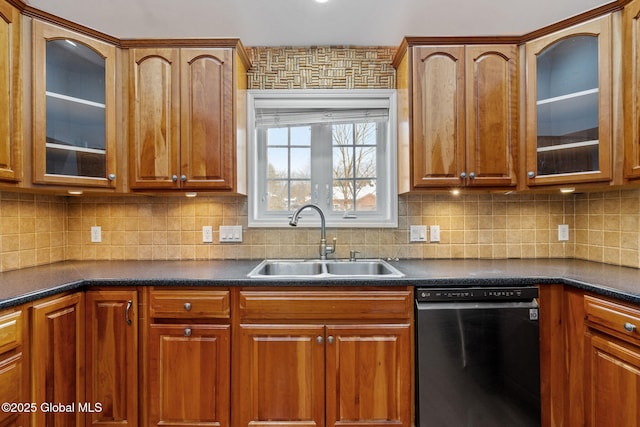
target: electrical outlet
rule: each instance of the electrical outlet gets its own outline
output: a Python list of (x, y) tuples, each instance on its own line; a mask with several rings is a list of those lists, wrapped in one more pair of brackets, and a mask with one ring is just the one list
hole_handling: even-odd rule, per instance
[(92, 226), (91, 229), (91, 242), (94, 243), (100, 243), (102, 242), (101, 231), (101, 227), (99, 226)]
[(568, 241), (569, 239), (569, 226), (566, 224), (562, 224), (558, 225), (558, 240), (561, 241)]
[(426, 226), (420, 225), (411, 225), (410, 228), (410, 237), (409, 241), (412, 242), (426, 242), (426, 236), (427, 232), (426, 230)]
[(202, 229), (202, 242), (205, 243), (212, 243), (213, 241), (213, 231), (212, 226), (203, 226)]
[(238, 243), (242, 242), (242, 226), (219, 226), (219, 242), (223, 243), (230, 242), (234, 243)]
[(430, 242), (440, 242), (440, 226), (438, 225), (431, 225), (430, 228)]

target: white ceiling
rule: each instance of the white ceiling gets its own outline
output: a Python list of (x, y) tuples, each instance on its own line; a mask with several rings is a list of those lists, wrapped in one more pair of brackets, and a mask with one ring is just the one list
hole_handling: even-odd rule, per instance
[(522, 35), (610, 2), (610, 0), (331, 0), (323, 4), (310, 0), (37, 0), (26, 0), (29, 5), (118, 38), (239, 37), (245, 46), (290, 46), (327, 45), (398, 46), (403, 36), (449, 36)]

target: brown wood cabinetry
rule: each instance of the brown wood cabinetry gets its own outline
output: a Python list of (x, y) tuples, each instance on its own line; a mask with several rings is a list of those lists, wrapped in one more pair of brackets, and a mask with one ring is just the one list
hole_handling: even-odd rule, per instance
[(134, 189), (175, 189), (244, 192), (244, 148), (245, 102), (243, 92), (246, 88), (246, 70), (248, 66), (240, 41), (232, 40), (227, 48), (157, 48), (143, 47), (130, 49), (129, 56), (130, 89), (129, 93), (130, 109), (129, 137), (130, 141), (130, 187)]
[(33, 182), (39, 184), (59, 184), (63, 185), (114, 188), (118, 177), (116, 153), (117, 143), (116, 114), (117, 110), (116, 81), (117, 48), (107, 43), (34, 18), (32, 23), (33, 37)]
[(603, 427), (612, 426), (640, 426), (640, 409), (638, 405), (640, 398), (640, 331), (640, 308), (586, 295), (584, 299), (584, 309), (586, 314), (585, 353), (585, 426)]
[[(84, 385), (84, 340), (85, 334), (84, 293), (77, 293), (51, 299), (36, 303), (32, 308), (31, 352), (32, 356), (31, 365), (32, 385), (30, 401), (38, 405), (47, 404), (76, 405), (80, 402), (85, 402)], [(42, 426), (73, 425), (83, 425), (85, 414), (79, 411), (49, 411), (39, 409), (32, 414), (32, 425)]]
[[(424, 188), (462, 186), (510, 187), (516, 184), (515, 159), (518, 137), (518, 80), (517, 76), (518, 58), (516, 44), (433, 46), (420, 45), (416, 40), (406, 39), (406, 50), (395, 62), (398, 73), (399, 100), (398, 117), (399, 122), (400, 178), (401, 191)], [(409, 176), (402, 176), (404, 170), (411, 171)]]
[(106, 426), (138, 426), (138, 339), (137, 290), (121, 290), (91, 290), (86, 293), (86, 402), (94, 407), (99, 402), (100, 408), (94, 412), (86, 411), (86, 425)]
[(412, 393), (412, 291), (405, 288), (393, 291), (293, 289), (241, 290), (239, 297), (239, 322), (234, 345), (234, 417), (238, 426), (263, 425), (335, 426), (339, 425), (364, 426), (389, 425), (407, 426), (411, 425), (413, 404)]
[[(146, 388), (148, 421), (145, 425), (215, 426), (230, 426), (230, 374), (231, 370), (229, 309), (230, 293), (226, 290), (205, 291), (149, 289), (148, 293), (150, 324), (147, 331), (146, 368), (148, 377), (144, 382)], [(212, 306), (212, 300), (220, 304)]]
[(612, 179), (612, 146), (614, 122), (613, 111), (612, 54), (612, 18), (610, 14), (551, 34), (526, 43), (526, 166), (528, 185), (537, 185), (608, 181)]
[[(22, 308), (18, 308), (0, 312), (0, 403), (8, 403), (18, 405), (26, 405), (29, 401), (29, 388), (28, 361), (25, 356), (28, 340), (27, 318)], [(25, 427), (29, 425), (29, 410), (24, 410), (24, 407), (17, 406), (7, 411), (5, 407), (0, 414), (0, 426)]]
[(1, 113), (0, 118), (0, 180), (13, 181), (19, 181), (22, 177), (22, 169), (21, 165), (22, 159), (22, 93), (21, 89), (22, 75), (20, 58), (21, 44), (21, 17), (18, 10), (4, 0), (0, 0), (0, 109)]
[(622, 12), (622, 43), (624, 110), (624, 143), (625, 177), (631, 179), (640, 179), (640, 0), (634, 0), (626, 4)]

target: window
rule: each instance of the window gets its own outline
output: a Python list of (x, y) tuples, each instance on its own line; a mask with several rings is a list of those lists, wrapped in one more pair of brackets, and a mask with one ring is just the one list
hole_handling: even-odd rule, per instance
[[(293, 90), (289, 91), (250, 91), (248, 100), (250, 141), (249, 160), (249, 226), (288, 227), (288, 217), (302, 205), (312, 203), (318, 205), (324, 212), (328, 227), (397, 227), (396, 149), (395, 134), (395, 91), (389, 90)], [(300, 225), (317, 225), (317, 214), (312, 209), (303, 213)]]

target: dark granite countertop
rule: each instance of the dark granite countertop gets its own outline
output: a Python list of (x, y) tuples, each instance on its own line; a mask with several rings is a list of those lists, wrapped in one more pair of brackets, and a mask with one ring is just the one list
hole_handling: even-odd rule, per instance
[(409, 260), (391, 263), (407, 276), (397, 279), (348, 279), (278, 280), (250, 279), (245, 276), (260, 261), (110, 261), (78, 262), (72, 261), (0, 273), (0, 309), (28, 302), (69, 290), (98, 286), (263, 286), (267, 285), (290, 286), (395, 286), (451, 286), (455, 285), (474, 286), (490, 286), (525, 285), (561, 283), (626, 301), (640, 304), (640, 269), (621, 267), (579, 260), (553, 259), (515, 259), (511, 260)]

